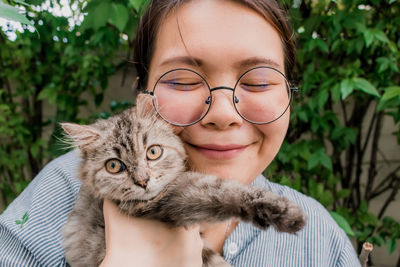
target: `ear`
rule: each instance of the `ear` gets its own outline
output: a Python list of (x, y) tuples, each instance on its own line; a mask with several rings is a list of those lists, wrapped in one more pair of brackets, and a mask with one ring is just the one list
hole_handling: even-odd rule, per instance
[(100, 135), (99, 133), (94, 127), (85, 125), (81, 125), (73, 123), (61, 123), (61, 126), (68, 135), (73, 141), (75, 147), (80, 147), (78, 148), (83, 149), (94, 142), (98, 139)]
[(153, 100), (152, 96), (148, 94), (141, 93), (137, 95), (136, 100), (136, 107), (137, 113), (139, 117), (142, 117), (146, 115), (155, 115), (156, 113), (153, 106)]

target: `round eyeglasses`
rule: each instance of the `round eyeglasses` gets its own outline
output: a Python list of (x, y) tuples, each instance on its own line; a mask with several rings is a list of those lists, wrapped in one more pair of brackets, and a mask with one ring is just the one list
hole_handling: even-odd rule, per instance
[(153, 96), (153, 105), (159, 115), (166, 121), (177, 126), (187, 126), (195, 124), (204, 118), (210, 109), (213, 100), (212, 93), (213, 91), (225, 89), (233, 92), (232, 102), (239, 115), (245, 120), (254, 124), (267, 124), (277, 120), (286, 112), (289, 107), (292, 96), (292, 91), (297, 91), (297, 87), (292, 87), (283, 73), (276, 69), (271, 67), (256, 67), (248, 70), (240, 76), (234, 87), (234, 88), (222, 86), (211, 88), (203, 77), (193, 70), (181, 68), (168, 71), (159, 78), (155, 84), (152, 91), (144, 92)]

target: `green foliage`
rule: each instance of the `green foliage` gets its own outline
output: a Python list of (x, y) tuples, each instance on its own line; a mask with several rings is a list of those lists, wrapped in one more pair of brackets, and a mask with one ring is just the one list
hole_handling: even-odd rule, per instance
[[(290, 10), (298, 41), (298, 57), (297, 70), (300, 91), (293, 101), (291, 125), (285, 142), (276, 160), (266, 172), (270, 179), (288, 185), (317, 199), (331, 211), (331, 215), (349, 236), (354, 236), (360, 244), (366, 240), (378, 246), (387, 246), (389, 252), (393, 252), (400, 237), (398, 221), (384, 215), (387, 208), (398, 196), (400, 181), (398, 162), (384, 162), (385, 169), (391, 172), (386, 176), (381, 175), (378, 159), (379, 147), (382, 136), (381, 130), (384, 120), (391, 120), (397, 129), (393, 134), (397, 137), (397, 141), (390, 145), (400, 148), (400, 76), (399, 72), (400, 48), (400, 20), (394, 18), (400, 15), (400, 1), (375, 0), (371, 1), (358, 0), (316, 1), (294, 1)], [(384, 194), (386, 198), (381, 208), (376, 214), (370, 211), (367, 203)]]
[(338, 224), (345, 232), (347, 235), (351, 236), (355, 236), (355, 235), (349, 224), (346, 219), (339, 214), (333, 211), (330, 212), (331, 215)]
[[(291, 124), (287, 137), (276, 159), (267, 170), (267, 177), (276, 182), (290, 186), (316, 199), (329, 209), (332, 216), (348, 235), (354, 237), (359, 244), (367, 240), (379, 246), (386, 246), (390, 254), (396, 249), (400, 235), (400, 223), (389, 216), (384, 216), (388, 206), (397, 198), (400, 186), (399, 163), (385, 163), (385, 169), (391, 169), (386, 177), (377, 178), (380, 170), (378, 161), (379, 143), (382, 139), (381, 129), (384, 120), (391, 120), (396, 128), (397, 143), (391, 144), (398, 147), (400, 143), (400, 76), (399, 72), (400, 48), (400, 20), (393, 19), (400, 15), (400, 2), (391, 0), (348, 0), (326, 1), (299, 0), (287, 1), (297, 37), (298, 48), (297, 79), (300, 90), (292, 101)], [(76, 5), (75, 15), (86, 13), (83, 23), (71, 26), (66, 18), (55, 16), (46, 11), (35, 12), (30, 5), (40, 5), (44, 0), (27, 0), (27, 5), (20, 1), (0, 2), (0, 16), (33, 25), (41, 37), (26, 30), (22, 33), (17, 32), (17, 40), (11, 41), (0, 30), (0, 210), (19, 194), (47, 161), (64, 152), (59, 141), (61, 133), (57, 122), (64, 121), (89, 122), (97, 118), (105, 118), (134, 104), (130, 102), (111, 102), (109, 110), (84, 118), (79, 116), (80, 109), (92, 102), (98, 106), (102, 103), (109, 76), (122, 68), (126, 68), (126, 61), (117, 59), (116, 54), (125, 51), (129, 60), (138, 21), (149, 0), (112, 0), (70, 1), (69, 6)], [(373, 213), (367, 204), (379, 196), (388, 197), (378, 213)], [(44, 114), (45, 104), (55, 111), (50, 115)], [(19, 12), (26, 8), (26, 18)], [(23, 218), (19, 220), (21, 227), (24, 222)], [(61, 2), (54, 0), (52, 6)]]
[[(31, 7), (42, 5), (43, 0), (29, 0), (26, 5), (21, 1), (11, 1), (8, 5), (1, 3), (2, 14), (9, 14), (5, 18), (23, 22), (28, 22), (36, 28), (39, 35), (31, 32), (24, 26), (25, 31), (21, 33), (17, 31), (15, 40), (8, 39), (6, 34), (12, 29), (0, 31), (0, 202), (0, 212), (18, 195), (49, 160), (65, 152), (65, 146), (60, 140), (63, 135), (58, 123), (64, 121), (89, 122), (99, 117), (105, 117), (132, 104), (128, 102), (111, 102), (111, 112), (87, 118), (79, 117), (81, 108), (88, 105), (89, 100), (99, 106), (103, 101), (104, 93), (108, 85), (108, 78), (118, 70), (127, 66), (125, 59), (118, 59), (117, 54), (129, 49), (138, 18), (146, 1), (97, 1), (84, 2), (76, 0), (69, 1), (70, 6), (77, 6), (73, 10), (75, 19), (85, 12), (88, 12), (81, 26), (79, 20), (74, 19), (75, 25), (70, 25), (71, 19), (56, 16), (45, 10), (37, 12)], [(26, 18), (20, 14), (16, 16), (15, 12), (19, 11), (22, 3), (26, 12)], [(51, 8), (60, 5), (60, 1), (52, 1)], [(123, 33), (129, 37), (124, 40)], [(13, 7), (17, 3), (19, 7)], [(2, 9), (6, 5), (8, 9)], [(49, 110), (53, 114), (47, 114)]]
[[(3, 18), (9, 20), (26, 24), (33, 26), (33, 25), (25, 16), (21, 14), (21, 10), (15, 7), (8, 4), (4, 3), (0, 1), (0, 18)], [(26, 5), (24, 2), (20, 1), (12, 1), (19, 4)]]

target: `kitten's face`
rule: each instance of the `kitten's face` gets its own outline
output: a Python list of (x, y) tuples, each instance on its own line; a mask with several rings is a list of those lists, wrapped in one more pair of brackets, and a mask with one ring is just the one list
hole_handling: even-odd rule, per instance
[(79, 147), (82, 153), (81, 176), (82, 181), (91, 188), (94, 193), (100, 197), (116, 200), (123, 202), (134, 200), (149, 200), (156, 196), (174, 179), (185, 169), (185, 154), (183, 146), (179, 138), (174, 134), (172, 129), (162, 121), (152, 116), (138, 117), (134, 108), (107, 120), (99, 121), (92, 125), (82, 127), (89, 127), (97, 135), (92, 141), (90, 137), (79, 135), (89, 143)]

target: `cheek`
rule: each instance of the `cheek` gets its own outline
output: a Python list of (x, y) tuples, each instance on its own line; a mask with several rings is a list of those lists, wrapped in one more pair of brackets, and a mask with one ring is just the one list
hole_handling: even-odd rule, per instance
[(289, 109), (284, 115), (274, 122), (264, 125), (255, 125), (258, 131), (263, 135), (263, 139), (260, 152), (267, 155), (272, 158), (277, 154), (284, 139), (288, 130), (290, 114)]
[(271, 123), (264, 125), (255, 125), (256, 128), (267, 138), (282, 139), (283, 141), (289, 126), (290, 110), (286, 111), (284, 115), (277, 120)]
[(111, 197), (115, 197), (117, 198), (122, 194), (123, 188), (128, 188), (134, 184), (127, 177), (126, 173), (115, 174), (115, 175), (111, 174), (104, 170), (97, 173), (94, 180), (94, 186), (99, 193), (104, 196)]

